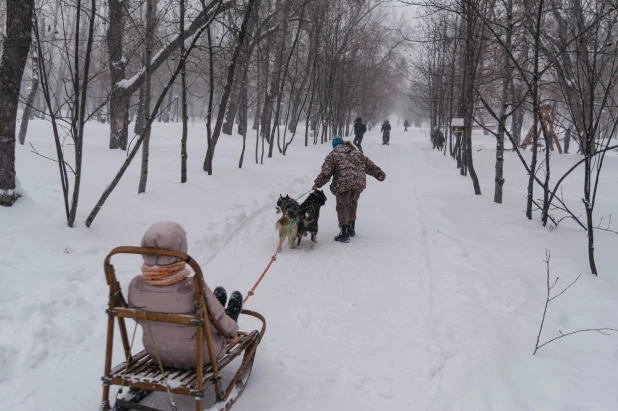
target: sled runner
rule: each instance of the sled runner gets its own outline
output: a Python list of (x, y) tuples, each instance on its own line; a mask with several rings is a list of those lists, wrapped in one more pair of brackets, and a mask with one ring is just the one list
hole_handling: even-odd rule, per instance
[[(115, 401), (114, 410), (121, 411), (135, 410), (142, 411), (161, 411), (152, 407), (138, 403), (152, 392), (157, 391), (168, 393), (172, 407), (175, 411), (172, 393), (194, 397), (197, 411), (204, 410), (203, 399), (210, 385), (214, 386), (217, 403), (225, 410), (229, 410), (244, 390), (251, 372), (257, 348), (265, 331), (265, 319), (261, 314), (244, 309), (241, 314), (257, 318), (262, 324), (261, 331), (238, 332), (239, 342), (233, 346), (228, 345), (226, 354), (220, 359), (216, 358), (213, 343), (211, 325), (223, 335), (227, 335), (213, 318), (205, 301), (204, 283), (202, 271), (196, 261), (184, 253), (169, 250), (134, 247), (118, 247), (110, 252), (103, 263), (107, 282), (110, 288), (109, 296), (107, 335), (102, 402), (99, 410), (106, 411), (111, 410), (109, 398), (111, 385), (130, 388), (127, 394)], [(132, 254), (176, 257), (190, 265), (194, 272), (197, 305), (195, 315), (166, 314), (128, 308), (110, 260), (115, 254)], [(157, 357), (153, 358), (145, 350), (133, 355), (131, 351), (132, 339), (127, 332), (125, 319), (141, 320), (147, 322), (162, 322), (197, 327), (204, 332), (196, 332), (196, 365), (202, 364), (204, 343), (207, 347), (210, 364), (198, 366), (194, 369), (177, 369), (163, 366)], [(112, 357), (115, 325), (117, 321), (126, 361), (112, 368)], [(240, 366), (227, 386), (221, 387), (221, 371), (240, 355), (244, 353)]]

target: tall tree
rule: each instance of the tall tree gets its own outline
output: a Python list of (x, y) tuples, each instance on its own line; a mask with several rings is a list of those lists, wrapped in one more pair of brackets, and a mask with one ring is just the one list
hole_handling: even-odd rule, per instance
[(231, 93), (231, 89), (240, 52), (246, 35), (248, 23), (252, 13), (256, 0), (248, 0), (243, 19), (234, 50), (227, 72), (227, 77), (220, 103), (216, 123), (211, 137), (208, 138), (208, 147), (203, 167), (204, 170), (211, 176), (213, 171), (213, 161), (216, 145), (220, 136), (229, 97)]
[[(181, 183), (185, 183), (187, 180), (187, 160), (188, 156), (187, 149), (188, 124), (187, 103), (187, 87), (185, 49), (184, 41), (180, 46), (180, 56), (181, 60), (180, 64), (181, 70), (181, 94), (182, 116), (181, 156)], [(181, 37), (184, 38), (185, 11), (185, 0), (179, 0), (180, 9), (179, 30)]]
[(16, 188), (15, 152), (16, 138), (15, 139), (17, 114), (20, 92), (21, 81), (26, 64), (31, 43), (31, 34), (34, 9), (34, 0), (6, 0), (6, 31), (3, 50), (0, 60), (0, 92), (2, 96), (0, 100), (0, 206), (12, 206), (20, 195), (12, 191)]
[[(152, 62), (153, 40), (156, 15), (157, 5), (157, 0), (146, 0), (146, 27), (144, 53), (144, 63), (145, 65), (143, 91), (143, 98), (141, 110), (144, 116), (144, 124), (148, 123), (148, 116), (152, 113), (150, 108), (152, 81)], [(148, 128), (142, 146), (142, 158), (141, 169), (138, 193), (144, 193), (146, 189), (148, 174), (149, 148), (151, 128)]]

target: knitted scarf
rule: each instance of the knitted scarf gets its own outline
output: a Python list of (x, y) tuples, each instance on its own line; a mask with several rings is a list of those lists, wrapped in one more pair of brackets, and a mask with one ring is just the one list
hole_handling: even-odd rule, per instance
[(145, 264), (142, 267), (142, 274), (149, 284), (159, 286), (167, 286), (175, 284), (183, 280), (189, 276), (190, 271), (184, 267), (187, 265), (182, 261), (173, 264), (162, 266), (149, 266)]

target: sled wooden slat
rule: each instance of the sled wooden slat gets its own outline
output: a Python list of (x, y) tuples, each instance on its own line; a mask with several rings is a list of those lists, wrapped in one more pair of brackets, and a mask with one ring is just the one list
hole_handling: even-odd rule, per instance
[[(218, 361), (219, 369), (222, 369), (230, 363), (240, 354), (252, 343), (257, 339), (258, 335), (257, 331), (253, 331), (252, 333), (241, 336), (239, 336), (239, 343), (233, 347), (227, 347), (231, 348), (225, 356)], [(195, 382), (197, 379), (197, 374), (192, 374), (186, 383), (189, 386), (194, 386)], [(204, 369), (204, 375), (206, 376), (208, 372), (212, 372), (209, 370), (207, 365)], [(203, 377), (204, 384), (207, 384), (209, 378)]]
[[(143, 351), (133, 356), (131, 363), (132, 362), (136, 367), (140, 364), (145, 364), (147, 360), (146, 358), (147, 352)], [(125, 365), (125, 362), (114, 367), (110, 372), (111, 374), (115, 374), (121, 371), (125, 371), (123, 370), (125, 369), (120, 367)]]
[[(130, 386), (134, 386), (138, 388), (147, 388), (135, 383), (143, 383), (152, 389), (159, 391), (166, 391), (165, 385), (163, 381), (163, 376), (160, 372), (156, 359), (151, 358), (145, 350), (135, 355), (127, 370), (126, 377), (125, 374), (126, 362), (120, 364), (113, 369), (111, 373), (112, 383), (121, 385), (123, 377), (127, 381), (131, 382)], [(169, 367), (165, 367), (168, 382), (173, 381), (172, 385), (187, 392), (197, 389), (197, 374), (195, 369), (177, 369)], [(232, 347), (226, 355), (218, 361), (219, 369), (222, 369), (230, 363), (239, 355), (251, 344), (257, 340), (259, 335), (257, 331), (239, 336), (239, 343)], [(213, 371), (210, 364), (203, 367), (203, 384), (208, 384), (213, 375)], [(161, 387), (156, 388), (151, 388), (156, 385)], [(175, 392), (174, 388), (171, 392)]]
[[(243, 391), (252, 368), (257, 348), (265, 331), (265, 319), (258, 313), (243, 309), (241, 314), (258, 319), (262, 323), (261, 331), (238, 332), (239, 341), (236, 345), (227, 347), (227, 351), (221, 359), (217, 360), (213, 347), (212, 333), (216, 332), (225, 337), (229, 337), (214, 319), (205, 302), (205, 285), (201, 269), (191, 257), (181, 252), (137, 247), (117, 247), (106, 257), (104, 265), (106, 279), (110, 289), (108, 309), (108, 328), (106, 349), (105, 368), (102, 380), (104, 384), (101, 410), (109, 411), (111, 406), (109, 402), (110, 386), (115, 385), (128, 387), (146, 393), (138, 398), (118, 398), (118, 405), (126, 409), (145, 410), (155, 410), (155, 408), (139, 405), (139, 401), (147, 395), (147, 391), (167, 392), (169, 386), (171, 393), (195, 397), (196, 410), (203, 410), (203, 398), (208, 388), (214, 386), (218, 402), (225, 403), (224, 410), (229, 410)], [(117, 254), (136, 254), (174, 257), (185, 261), (194, 271), (194, 282), (196, 290), (196, 301), (198, 308), (195, 315), (185, 315), (151, 312), (128, 308), (110, 258)], [(178, 369), (170, 367), (163, 367), (163, 374), (159, 363), (144, 350), (134, 355), (131, 353), (125, 319), (131, 319), (139, 321), (160, 322), (196, 327), (199, 331), (197, 335), (196, 356), (198, 362), (202, 361), (203, 356), (202, 347), (206, 348), (206, 354), (211, 363), (195, 369)], [(129, 358), (128, 365), (126, 361), (113, 367), (111, 363), (113, 351), (114, 324), (117, 320), (125, 358)], [(220, 372), (244, 352), (241, 364), (229, 383), (225, 388), (221, 387)], [(234, 387), (238, 388), (233, 398), (229, 398)]]

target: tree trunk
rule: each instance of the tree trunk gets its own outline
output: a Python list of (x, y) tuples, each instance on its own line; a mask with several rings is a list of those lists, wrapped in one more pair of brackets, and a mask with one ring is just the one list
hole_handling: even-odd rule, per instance
[[(109, 61), (109, 67), (111, 75), (112, 90), (110, 98), (110, 149), (119, 148), (126, 149), (128, 140), (128, 126), (129, 116), (128, 109), (131, 97), (143, 85), (145, 78), (145, 68), (138, 71), (131, 79), (125, 79), (127, 61), (123, 57), (123, 36), (126, 19), (124, 8), (125, 0), (108, 0), (109, 16), (108, 29), (106, 39), (110, 56)], [(215, 15), (222, 13), (231, 7), (232, 2), (212, 1), (206, 5), (204, 10), (198, 14), (185, 31), (185, 39), (205, 29), (210, 23)], [(183, 38), (179, 35), (170, 40), (163, 48), (156, 53), (156, 58), (151, 63), (151, 72), (155, 72), (171, 56), (173, 52), (179, 48)]]
[[(79, 38), (75, 38), (74, 74), (75, 72), (74, 89), (74, 100), (73, 109), (74, 113), (72, 126), (75, 146), (75, 177), (70, 210), (68, 221), (68, 226), (73, 228), (76, 218), (81, 184), (84, 131), (86, 121), (86, 117), (88, 94), (88, 87), (90, 80), (90, 69), (92, 50), (94, 39), (94, 21), (95, 17), (93, 13), (84, 13), (89, 19), (86, 50), (83, 54), (84, 62), (83, 71), (80, 88), (80, 77), (79, 72), (80, 60), (79, 55), (80, 43)], [(82, 10), (81, 0), (77, 1), (77, 13), (76, 32), (79, 32)], [(96, 10), (96, 5), (95, 0), (91, 0), (90, 10)]]
[[(222, 127), (222, 133), (228, 135), (232, 135), (233, 131), (234, 122), (238, 110), (239, 104), (243, 104), (238, 100), (240, 100), (241, 90), (241, 84), (242, 80), (243, 79), (239, 78), (234, 81), (226, 115), (225, 118), (225, 122)], [(238, 72), (238, 77), (243, 77), (243, 68), (241, 62)]]
[(536, 17), (536, 25), (534, 34), (535, 38), (533, 68), (533, 85), (532, 104), (534, 119), (533, 126), (532, 158), (530, 166), (531, 171), (529, 176), (526, 215), (528, 219), (532, 220), (532, 211), (534, 191), (535, 175), (536, 171), (538, 144), (538, 131), (540, 110), (539, 97), (539, 84), (540, 80), (539, 67), (540, 37), (541, 23), (543, 15), (543, 10), (544, 0), (540, 0)]
[[(144, 93), (144, 98), (142, 110), (146, 120), (145, 125), (151, 116), (150, 105), (151, 95), (152, 71), (151, 67), (152, 59), (153, 39), (156, 15), (157, 4), (157, 0), (146, 0), (146, 23), (145, 46), (144, 56), (145, 66)], [(149, 146), (151, 127), (149, 127), (145, 136), (142, 147), (142, 158), (141, 169), (138, 193), (144, 193), (146, 190), (148, 175)], [(170, 88), (174, 85), (171, 83)]]
[[(239, 116), (239, 131), (242, 136), (243, 143), (242, 144), (242, 150), (239, 161), (239, 168), (242, 168), (246, 149), (247, 120), (247, 111), (248, 89), (246, 82), (246, 78), (241, 79), (241, 85), (240, 89), (241, 91), (240, 96), (241, 106)], [(245, 74), (242, 75), (245, 77)]]
[[(185, 46), (183, 41), (180, 46), (181, 62), (181, 90), (182, 112), (182, 125), (183, 125), (181, 141), (181, 183), (187, 183), (187, 161), (188, 157), (187, 148), (188, 124), (187, 103), (186, 63), (184, 58), (185, 52)], [(184, 38), (185, 13), (185, 0), (179, 0), (180, 8), (179, 30), (182, 38)]]
[[(266, 97), (263, 109), (262, 128), (262, 135), (269, 141), (268, 158), (272, 158), (274, 145), (274, 133), (271, 133), (272, 114), (278, 108), (274, 106), (280, 90), (280, 84), (283, 62), (285, 46), (285, 38), (286, 34), (285, 30), (278, 29), (279, 32), (273, 35), (275, 39), (274, 51), (276, 55), (274, 63), (274, 70), (272, 73), (270, 91), (266, 90)], [(276, 11), (281, 10), (281, 4), (282, 0), (278, 0), (276, 6)], [(287, 3), (282, 7), (287, 10)]]
[(210, 150), (210, 147), (212, 139), (212, 119), (214, 99), (214, 57), (212, 41), (212, 36), (210, 26), (207, 30), (208, 53), (209, 55), (209, 96), (206, 121), (207, 143), (208, 150)]
[[(474, 191), (477, 196), (481, 194), (479, 181), (474, 168), (472, 154), (472, 126), (474, 106), (474, 83), (476, 75), (476, 59), (480, 45), (474, 43), (480, 39), (475, 38), (475, 19), (471, 11), (467, 10), (466, 19), (465, 59), (464, 71), (463, 106), (464, 130), (462, 138), (462, 153), (463, 161), (462, 170), (465, 175), (469, 171), (473, 184)], [(464, 4), (464, 12), (471, 6), (465, 0)]]
[[(107, 187), (86, 220), (86, 226), (90, 227), (92, 223), (119, 182), (137, 153), (145, 137), (145, 129), (142, 134), (138, 136), (136, 143), (118, 172), (112, 181)], [(178, 64), (157, 100), (146, 128), (152, 127), (153, 118), (160, 109), (167, 93), (181, 71), (182, 65)], [(192, 39), (190, 46), (180, 60), (185, 61), (195, 47), (198, 41), (205, 30), (210, 26), (210, 22), (200, 28)]]
[(130, 102), (130, 95), (126, 92), (126, 88), (119, 85), (120, 81), (125, 79), (127, 61), (123, 55), (124, 35), (124, 30), (127, 18), (125, 13), (123, 0), (108, 0), (108, 10), (109, 16), (108, 28), (106, 36), (107, 46), (109, 57), (108, 65), (110, 73), (112, 87), (109, 106), (110, 139), (109, 148), (126, 150), (128, 141), (128, 133), (129, 115), (128, 110)]
[(309, 45), (309, 50), (307, 59), (302, 80), (300, 85), (293, 97), (292, 110), (291, 116), (292, 122), (291, 121), (288, 128), (291, 133), (296, 132), (297, 125), (297, 121), (294, 120), (298, 118), (298, 114), (302, 99), (304, 89), (306, 88), (307, 84), (311, 79), (313, 73), (311, 67), (315, 60), (313, 50), (314, 52), (314, 48), (310, 46), (313, 44), (313, 29), (309, 33), (307, 44)]
[[(290, 49), (290, 52), (284, 66), (282, 75), (281, 76), (279, 90), (277, 94), (277, 100), (275, 114), (275, 121), (277, 133), (277, 141), (279, 152), (282, 154), (283, 150), (280, 144), (279, 136), (281, 123), (281, 112), (283, 96), (285, 89), (285, 85), (289, 70), (289, 65), (295, 49), (298, 43), (302, 26), (302, 22), (304, 15), (304, 7), (302, 12), (301, 12), (299, 24), (296, 35)], [(287, 30), (288, 10), (286, 6), (284, 14), (284, 25), (283, 29), (284, 37)], [(273, 131), (272, 138), (274, 138), (274, 129)], [(285, 41), (283, 41), (284, 45)]]
[(238, 115), (239, 117), (239, 121), (237, 130), (240, 135), (245, 136), (247, 131), (248, 123), (248, 83), (247, 85), (248, 80), (247, 71), (244, 71), (242, 75), (240, 89), (241, 94), (240, 103), (240, 107)]
[[(521, 131), (523, 126), (524, 112), (521, 105), (513, 111), (511, 123), (511, 134), (515, 143), (519, 147), (521, 144)], [(522, 94), (519, 88), (515, 86), (515, 82), (513, 79), (511, 82), (511, 94), (512, 104), (518, 104), (522, 97)]]
[(509, 92), (509, 84), (512, 73), (510, 63), (510, 57), (512, 38), (512, 22), (513, 0), (508, 0), (507, 5), (507, 16), (506, 39), (505, 44), (506, 50), (503, 57), (504, 59), (502, 85), (502, 98), (496, 150), (496, 165), (494, 202), (501, 204), (503, 200), (504, 170), (504, 147), (507, 112)]
[(32, 22), (34, 9), (34, 0), (6, 0), (6, 20), (3, 52), (0, 58), (0, 92), (3, 96), (0, 100), (0, 206), (11, 206), (20, 195), (13, 192), (16, 184), (15, 157), (15, 138), (17, 114), (20, 94), (21, 81), (28, 57), (31, 41)]
[(29, 121), (32, 117), (33, 107), (38, 90), (39, 82), (39, 72), (38, 61), (39, 57), (36, 42), (32, 43), (32, 54), (31, 61), (32, 69), (31, 84), (28, 93), (27, 100), (22, 117), (19, 134), (19, 140), (21, 145), (24, 145), (27, 133)]
[(243, 20), (236, 45), (228, 70), (227, 78), (222, 95), (216, 122), (212, 137), (209, 140), (208, 148), (203, 168), (210, 175), (212, 175), (213, 169), (213, 162), (214, 154), (217, 142), (220, 135), (229, 97), (240, 52), (246, 35), (248, 23), (250, 17), (256, 0), (248, 0)]
[[(254, 12), (249, 21), (247, 29), (247, 36), (244, 40), (239, 58), (239, 69), (233, 85), (233, 89), (228, 106), (225, 122), (222, 127), (222, 134), (232, 135), (233, 127), (238, 109), (240, 108), (238, 133), (245, 137), (246, 132), (241, 129), (246, 126), (246, 117), (247, 113), (242, 111), (247, 110), (247, 102), (242, 99), (247, 98), (246, 90), (247, 92), (247, 78), (249, 63), (253, 48), (249, 44), (257, 23), (257, 14)], [(245, 125), (243, 126), (243, 115), (245, 118)], [(257, 36), (259, 37), (260, 31), (258, 30)]]

